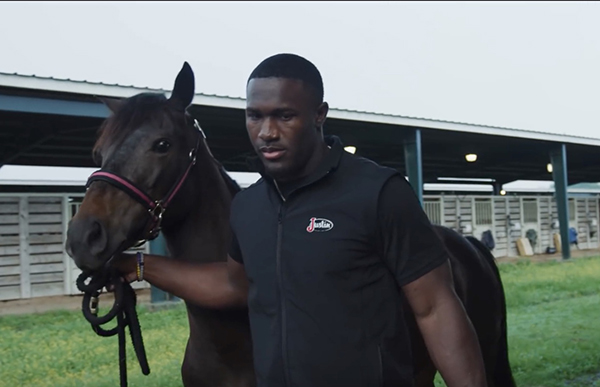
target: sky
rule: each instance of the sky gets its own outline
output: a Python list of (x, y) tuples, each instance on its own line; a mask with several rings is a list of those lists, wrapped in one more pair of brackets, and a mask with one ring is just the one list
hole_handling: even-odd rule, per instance
[(224, 2), (46, 2), (0, 2), (0, 72), (22, 74), (171, 89), (176, 75), (185, 60), (189, 62), (196, 75), (196, 92), (244, 97), (247, 77), (259, 62), (275, 53), (290, 52), (304, 56), (318, 67), (324, 79), (325, 97), (331, 107), (600, 138), (600, 2)]

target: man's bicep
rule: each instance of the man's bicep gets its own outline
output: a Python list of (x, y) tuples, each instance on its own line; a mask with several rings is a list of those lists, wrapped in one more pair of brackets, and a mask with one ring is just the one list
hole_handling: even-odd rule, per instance
[(437, 305), (453, 296), (453, 287), (452, 276), (449, 263), (446, 261), (444, 264), (440, 265), (414, 280), (402, 286), (403, 292), (413, 311), (417, 318), (429, 315)]
[(384, 259), (394, 274), (399, 285), (402, 286), (418, 278), (442, 264), (448, 258), (444, 246), (428, 218), (410, 184), (401, 176), (394, 176), (386, 183), (379, 198), (378, 209), (380, 248)]

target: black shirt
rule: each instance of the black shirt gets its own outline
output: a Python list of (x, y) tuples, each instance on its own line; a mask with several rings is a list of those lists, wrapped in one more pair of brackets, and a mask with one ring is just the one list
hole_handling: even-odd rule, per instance
[(383, 259), (392, 271), (399, 286), (403, 286), (420, 277), (446, 261), (447, 257), (444, 247), (437, 237), (427, 216), (421, 207), (416, 195), (406, 179), (402, 176), (396, 175), (388, 180), (382, 190), (378, 205), (378, 248)]
[(245, 265), (250, 285), (248, 302), (254, 349), (254, 361), (259, 386), (317, 387), (342, 385), (348, 387), (387, 386), (412, 386), (412, 367), (409, 340), (403, 318), (400, 287), (416, 279), (446, 261), (446, 252), (407, 181), (393, 169), (381, 167), (372, 161), (346, 153), (339, 139), (332, 137), (327, 139), (332, 148), (315, 172), (301, 181), (286, 187), (283, 197), (274, 182), (264, 174), (262, 179), (236, 196), (232, 205), (231, 222), (234, 237), (229, 256)]
[[(386, 182), (381, 192), (378, 204), (377, 215), (378, 238), (374, 241), (382, 258), (394, 274), (399, 286), (403, 286), (425, 274), (445, 261), (445, 254), (441, 245), (432, 234), (433, 232), (430, 221), (422, 209), (418, 200), (407, 180), (400, 175), (395, 175)], [(243, 263), (243, 258), (234, 234), (230, 250), (230, 256), (239, 263)], [(290, 185), (278, 184), (284, 196), (291, 190)], [(442, 256), (442, 259), (431, 259)]]

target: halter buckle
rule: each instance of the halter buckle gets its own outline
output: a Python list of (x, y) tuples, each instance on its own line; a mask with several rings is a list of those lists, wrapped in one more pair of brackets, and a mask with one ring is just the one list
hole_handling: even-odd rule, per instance
[(149, 236), (147, 240), (152, 240), (156, 238), (159, 234), (161, 230), (161, 226), (163, 215), (166, 209), (162, 204), (161, 201), (155, 201), (155, 207), (148, 210), (151, 215), (155, 218), (155, 224), (149, 232)]
[(163, 206), (161, 202), (162, 201), (155, 201), (155, 207), (148, 210), (150, 214), (157, 218), (158, 220), (162, 220), (163, 213), (164, 213), (166, 209)]

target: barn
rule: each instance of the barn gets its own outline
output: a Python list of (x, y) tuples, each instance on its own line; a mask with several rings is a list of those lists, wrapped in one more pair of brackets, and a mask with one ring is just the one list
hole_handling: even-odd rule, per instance
[[(596, 249), (600, 247), (597, 231), (600, 212), (599, 166), (597, 162), (600, 139), (365, 112), (331, 109), (325, 129), (328, 133), (340, 136), (348, 150), (404, 172), (431, 220), (480, 239), (484, 233), (491, 235), (495, 245), (492, 253), (498, 258), (517, 255), (517, 239), (528, 237), (536, 253), (543, 254), (549, 248), (559, 248), (565, 260), (570, 257), (569, 229), (576, 230), (578, 249)], [(109, 111), (94, 97), (101, 96), (123, 98), (142, 92), (156, 92), (168, 94), (169, 90), (157, 90), (128, 86), (0, 73), (0, 300), (79, 293), (74, 284), (78, 271), (64, 251), (65, 231), (83, 196), (85, 180), (94, 167), (91, 152), (98, 127)], [(257, 177), (249, 172), (245, 159), (252, 151), (245, 131), (243, 99), (197, 93), (190, 111), (206, 132), (212, 152), (244, 187)], [(17, 176), (11, 176), (11, 167), (37, 167), (37, 176), (27, 177), (21, 168)], [(49, 179), (43, 168), (66, 167), (70, 172)], [(538, 185), (528, 189), (527, 181)], [(140, 248), (148, 251), (153, 247), (146, 245)]]

